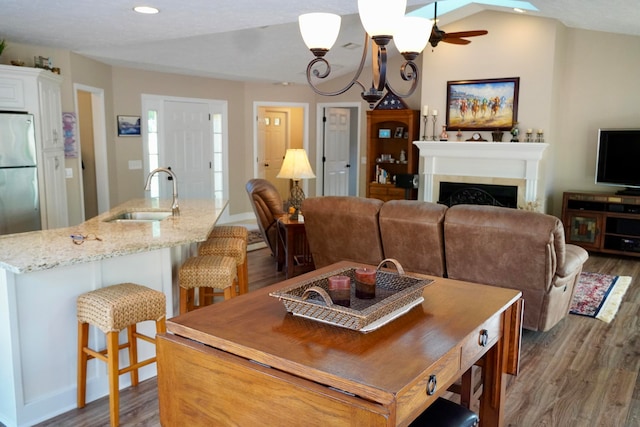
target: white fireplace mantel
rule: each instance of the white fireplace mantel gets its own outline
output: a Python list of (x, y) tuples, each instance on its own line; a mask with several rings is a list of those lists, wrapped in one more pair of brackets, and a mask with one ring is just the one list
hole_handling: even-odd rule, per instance
[(538, 199), (537, 186), (540, 179), (539, 164), (548, 145), (547, 143), (511, 143), (489, 142), (451, 142), (429, 141), (414, 141), (413, 143), (419, 148), (424, 200), (434, 202), (434, 175), (441, 175), (514, 179), (521, 179), (525, 181), (525, 188), (524, 201), (529, 202), (534, 202)]

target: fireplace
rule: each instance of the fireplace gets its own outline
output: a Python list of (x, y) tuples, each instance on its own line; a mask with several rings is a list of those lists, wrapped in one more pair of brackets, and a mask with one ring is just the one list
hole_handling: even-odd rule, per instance
[(517, 206), (538, 205), (543, 212), (546, 197), (544, 189), (544, 178), (541, 165), (544, 151), (548, 147), (548, 143), (522, 143), (431, 141), (413, 141), (420, 151), (420, 193), (423, 200), (433, 202), (443, 199), (438, 196), (440, 182), (453, 182), (473, 184), (517, 186)]
[(511, 185), (497, 185), (473, 183), (448, 182), (444, 181), (439, 184), (439, 198), (438, 203), (446, 205), (450, 207), (454, 205), (461, 204), (491, 205), (512, 208), (517, 208), (518, 204), (517, 193), (518, 195), (518, 187)]

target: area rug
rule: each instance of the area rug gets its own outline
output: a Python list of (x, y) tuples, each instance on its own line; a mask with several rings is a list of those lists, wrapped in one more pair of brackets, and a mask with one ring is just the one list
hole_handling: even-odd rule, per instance
[(250, 228), (248, 235), (247, 247), (247, 251), (251, 251), (263, 248), (267, 246), (263, 239), (262, 235), (259, 230), (251, 230)]
[(607, 323), (611, 322), (615, 316), (621, 303), (622, 299), (630, 284), (632, 279), (630, 276), (615, 276), (598, 273), (582, 272), (577, 285), (570, 309), (570, 313), (595, 318), (603, 321)]

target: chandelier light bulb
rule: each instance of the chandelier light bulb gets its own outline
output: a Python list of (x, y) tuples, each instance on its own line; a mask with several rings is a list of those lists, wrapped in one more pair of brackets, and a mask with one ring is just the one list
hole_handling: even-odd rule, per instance
[(385, 36), (393, 37), (401, 24), (401, 21), (405, 14), (406, 8), (406, 0), (358, 0), (358, 8), (361, 21), (364, 28), (370, 37)]
[(407, 59), (415, 59), (425, 48), (429, 40), (434, 22), (425, 18), (410, 16), (403, 17), (402, 23), (395, 35), (393, 39), (397, 49)]
[(340, 30), (341, 18), (339, 15), (328, 13), (307, 13), (299, 16), (299, 28), (304, 41), (308, 48), (318, 56), (321, 52), (321, 56), (331, 49), (337, 39)]

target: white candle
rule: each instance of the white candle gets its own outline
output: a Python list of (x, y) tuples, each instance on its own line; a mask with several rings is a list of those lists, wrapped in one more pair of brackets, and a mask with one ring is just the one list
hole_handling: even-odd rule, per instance
[(532, 129), (527, 129), (527, 133), (532, 133)]
[(543, 129), (538, 129), (538, 133), (542, 134), (543, 133)]
[(422, 115), (424, 116), (428, 116), (428, 105), (424, 105), (422, 111)]
[(438, 115), (438, 111), (434, 109), (432, 112), (433, 117), (434, 116), (437, 116)]

